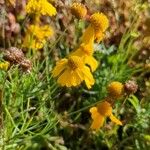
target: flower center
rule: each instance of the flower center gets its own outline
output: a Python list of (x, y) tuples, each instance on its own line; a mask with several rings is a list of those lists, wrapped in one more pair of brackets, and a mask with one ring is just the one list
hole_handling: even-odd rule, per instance
[(101, 103), (96, 107), (98, 108), (98, 112), (103, 116), (110, 116), (112, 112), (112, 108), (110, 104), (111, 103), (109, 103), (105, 101)]
[(68, 60), (68, 64), (70, 68), (74, 70), (78, 67), (76, 63), (74, 62), (73, 58), (69, 58)]
[(76, 56), (70, 56), (68, 59), (68, 65), (71, 70), (74, 70), (78, 68), (82, 69), (82, 68), (84, 65), (83, 61), (80, 57)]

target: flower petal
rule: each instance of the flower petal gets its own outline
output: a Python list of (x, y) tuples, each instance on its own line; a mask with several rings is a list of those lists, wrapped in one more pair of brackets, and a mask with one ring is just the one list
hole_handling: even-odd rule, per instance
[(117, 124), (118, 125), (122, 125), (122, 122), (116, 118), (112, 113), (110, 116), (111, 121)]
[(90, 67), (92, 71), (93, 72), (94, 72), (98, 66), (98, 63), (96, 59), (92, 56), (89, 56), (85, 57), (85, 64), (88, 64)]
[(56, 76), (60, 75), (61, 72), (65, 69), (67, 61), (67, 59), (63, 59), (59, 60), (56, 64), (56, 65), (54, 69), (53, 68), (52, 75), (54, 77), (58, 77)]
[(85, 83), (88, 89), (92, 88), (91, 87), (95, 82), (95, 81), (92, 74), (91, 73), (89, 67), (85, 66), (84, 67), (84, 68), (82, 72), (84, 73), (84, 77)]
[(83, 36), (81, 38), (81, 42), (84, 43), (91, 43), (92, 42), (93, 44), (94, 40), (94, 33), (95, 35), (93, 27), (91, 25), (89, 26), (88, 26), (83, 34)]
[(104, 121), (104, 117), (98, 113), (97, 108), (96, 107), (92, 107), (90, 110), (91, 116), (93, 120), (93, 121), (90, 128), (96, 130), (97, 130), (102, 126), (103, 126)]

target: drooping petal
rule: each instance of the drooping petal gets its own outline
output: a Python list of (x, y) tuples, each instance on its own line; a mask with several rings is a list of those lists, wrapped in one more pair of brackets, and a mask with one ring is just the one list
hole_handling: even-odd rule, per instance
[(81, 39), (81, 43), (89, 43), (94, 42), (94, 36), (95, 32), (94, 34), (94, 29), (90, 24), (85, 30), (85, 31), (82, 36)]
[(118, 125), (122, 125), (122, 122), (118, 119), (112, 114), (111, 114), (109, 118), (110, 118), (112, 122), (116, 123)]
[(95, 71), (98, 66), (98, 63), (96, 59), (92, 56), (88, 56), (86, 57), (85, 58), (85, 64), (89, 65), (93, 73)]
[(58, 77), (56, 76), (60, 75), (61, 72), (65, 69), (67, 61), (68, 60), (64, 58), (64, 59), (59, 60), (56, 64), (55, 68), (53, 69), (52, 74), (53, 77)]
[(60, 76), (57, 81), (59, 85), (60, 83), (61, 86), (65, 86), (70, 87), (71, 83), (70, 85), (70, 72), (67, 70), (65, 70)]
[(95, 82), (95, 81), (92, 74), (91, 73), (89, 67), (86, 66), (85, 65), (83, 70), (85, 83), (88, 89), (92, 88), (91, 87)]
[(91, 117), (93, 120), (93, 121), (90, 128), (96, 130), (97, 130), (101, 127), (103, 126), (104, 121), (104, 117), (98, 113), (97, 108), (95, 107), (93, 107), (90, 109)]
[(95, 39), (97, 43), (98, 41), (98, 43), (104, 39), (105, 34), (100, 30), (95, 30)]

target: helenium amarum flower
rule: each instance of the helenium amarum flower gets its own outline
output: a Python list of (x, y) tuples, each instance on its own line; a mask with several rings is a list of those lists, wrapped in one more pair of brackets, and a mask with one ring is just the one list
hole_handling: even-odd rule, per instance
[(87, 30), (84, 32), (82, 37), (81, 38), (81, 42), (82, 42), (79, 47), (79, 48), (72, 52), (71, 55), (75, 55), (81, 57), (82, 57), (83, 60), (85, 64), (86, 64), (91, 67), (92, 72), (94, 72), (98, 66), (98, 64), (97, 60), (93, 57), (94, 49), (94, 30), (90, 25)]
[(28, 31), (24, 39), (23, 46), (28, 48), (35, 49), (41, 49), (44, 45), (46, 43), (46, 39), (52, 36), (54, 32), (53, 33), (53, 29), (50, 26), (46, 25), (42, 26), (36, 25), (31, 25), (29, 26), (27, 31)]
[(73, 3), (71, 7), (71, 11), (73, 15), (79, 19), (83, 19), (86, 15), (87, 14), (87, 10), (85, 6), (81, 3)]
[(91, 38), (91, 34), (93, 34), (94, 38), (94, 40), (96, 40), (98, 42), (102, 41), (104, 37), (104, 33), (108, 27), (109, 26), (109, 22), (107, 16), (106, 16), (102, 13), (94, 13), (94, 14), (90, 16), (90, 24), (86, 29), (83, 35), (84, 39), (82, 40), (84, 40), (86, 36), (86, 40)]
[(57, 12), (55, 7), (46, 0), (28, 0), (28, 2), (26, 6), (26, 12), (30, 14), (32, 13), (35, 14), (42, 15), (46, 15), (51, 16), (56, 15), (56, 11)]
[(105, 101), (103, 102), (102, 102), (95, 107), (90, 108), (91, 117), (93, 120), (92, 124), (91, 125), (91, 129), (96, 130), (97, 130), (101, 127), (103, 126), (104, 121), (106, 117), (109, 117), (110, 118), (112, 122), (116, 123), (118, 125), (122, 125), (122, 122), (115, 117), (112, 113), (112, 108), (110, 103), (106, 101)]
[(87, 87), (87, 88), (91, 88), (95, 81), (90, 71), (90, 68), (87, 66), (86, 66), (84, 62), (80, 57), (76, 56), (69, 56), (69, 58), (64, 58), (58, 61), (52, 72), (52, 76), (54, 77), (58, 77), (57, 82), (62, 86), (70, 87), (72, 86), (76, 86), (80, 84), (81, 84), (82, 80), (83, 82), (84, 80)]

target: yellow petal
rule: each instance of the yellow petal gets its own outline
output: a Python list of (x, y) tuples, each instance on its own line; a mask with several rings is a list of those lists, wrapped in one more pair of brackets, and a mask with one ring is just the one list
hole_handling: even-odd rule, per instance
[(104, 39), (104, 33), (100, 30), (96, 30), (95, 33), (95, 37), (97, 43), (98, 41), (98, 43)]
[(95, 82), (95, 81), (92, 74), (91, 75), (90, 69), (86, 66), (85, 65), (83, 70), (85, 83), (88, 89), (92, 88), (91, 87)]
[(116, 118), (112, 113), (110, 116), (111, 121), (117, 124), (118, 125), (122, 125), (122, 122)]
[[(41, 10), (41, 12), (44, 15), (48, 14), (50, 16), (56, 15), (56, 8), (54, 6), (47, 1), (45, 1), (45, 0), (43, 1), (43, 5), (44, 5)], [(44, 7), (44, 6), (46, 6)]]
[(67, 70), (65, 70), (60, 76), (57, 81), (59, 85), (60, 83), (61, 86), (65, 86), (70, 87), (70, 79), (69, 81), (70, 77), (70, 72)]
[(92, 107), (90, 110), (91, 116), (93, 120), (93, 121), (90, 128), (96, 130), (97, 130), (102, 126), (103, 126), (104, 121), (104, 117), (98, 113), (97, 108), (96, 107)]
[(84, 43), (94, 42), (94, 33), (95, 35), (93, 27), (91, 25), (89, 26), (85, 29), (85, 31), (82, 36), (81, 38), (81, 42)]
[(70, 56), (74, 56), (72, 55), (77, 56), (81, 57), (85, 55), (84, 51), (82, 51), (80, 47), (78, 49), (72, 52), (71, 52)]
[(88, 64), (90, 67), (92, 71), (93, 72), (94, 72), (98, 66), (98, 63), (96, 59), (92, 56), (89, 56), (85, 57), (85, 64)]
[(61, 72), (65, 69), (67, 61), (68, 60), (64, 58), (64, 59), (59, 60), (56, 64), (55, 68), (53, 69), (52, 74), (53, 77), (58, 77), (56, 76), (60, 75)]

